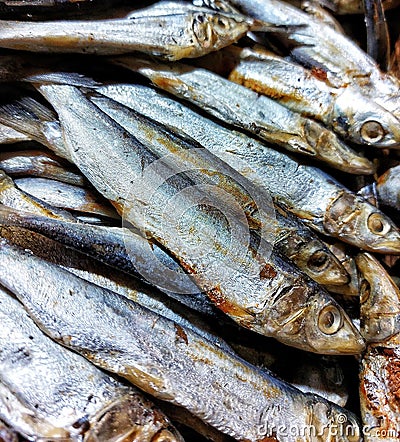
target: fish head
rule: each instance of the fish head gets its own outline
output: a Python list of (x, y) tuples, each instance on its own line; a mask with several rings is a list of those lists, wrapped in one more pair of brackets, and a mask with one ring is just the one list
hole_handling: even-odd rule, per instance
[(382, 148), (391, 148), (400, 146), (400, 121), (396, 116), (373, 101), (351, 88), (348, 88), (336, 99), (333, 123), (334, 130), (344, 137), (357, 144), (374, 146)]
[(305, 123), (303, 129), (305, 137), (308, 143), (309, 151), (308, 153), (313, 155), (317, 159), (335, 168), (349, 173), (353, 173), (369, 175), (375, 173), (375, 167), (369, 160), (348, 147), (336, 134), (311, 119), (305, 119)]
[(355, 415), (347, 410), (335, 404), (321, 400), (321, 398), (315, 396), (312, 397), (307, 405), (310, 423), (310, 427), (318, 436), (318, 440), (350, 442), (357, 442), (362, 441), (362, 432), (358, 421)]
[(316, 282), (323, 285), (341, 285), (346, 284), (349, 280), (349, 275), (343, 266), (335, 256), (326, 248), (320, 247), (324, 245), (319, 240), (315, 239), (302, 244), (297, 251), (296, 256), (291, 256), (291, 260)]
[(218, 12), (209, 12), (200, 11), (192, 13), (190, 29), (192, 34), (195, 38), (197, 50), (194, 50), (191, 57), (194, 57), (223, 48), (237, 41), (251, 29), (253, 24), (254, 20), (246, 17), (240, 14), (226, 14)]
[(302, 283), (289, 285), (268, 310), (268, 319), (275, 322), (275, 337), (282, 343), (311, 352), (322, 354), (358, 354), (365, 348), (365, 342), (345, 312), (327, 292), (316, 284), (309, 281), (307, 286)]
[(331, 296), (319, 289), (315, 294), (309, 298), (304, 327), (304, 336), (310, 346), (314, 352), (326, 354), (359, 354), (364, 350), (365, 346), (364, 340), (348, 316), (342, 308)]
[(184, 442), (182, 437), (163, 413), (155, 408), (153, 404), (146, 400), (140, 395), (131, 394), (118, 400), (111, 404), (99, 413), (91, 423), (90, 429), (85, 435), (84, 442), (118, 441), (133, 442)]
[(400, 232), (393, 221), (376, 208), (361, 197), (346, 191), (340, 191), (331, 201), (324, 215), (323, 226), (328, 235), (339, 238), (343, 241), (367, 251), (390, 254), (400, 254)]
[(361, 274), (360, 295), (361, 331), (365, 339), (369, 342), (381, 342), (400, 332), (400, 290), (377, 259), (368, 253), (361, 253), (355, 258), (357, 266)]

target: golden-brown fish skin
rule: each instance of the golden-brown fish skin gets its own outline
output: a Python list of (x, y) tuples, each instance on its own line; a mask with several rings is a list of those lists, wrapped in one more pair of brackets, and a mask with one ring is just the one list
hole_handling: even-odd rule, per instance
[(41, 214), (45, 216), (49, 216), (56, 219), (63, 219), (67, 221), (75, 221), (75, 218), (67, 212), (54, 208), (22, 191), (16, 187), (13, 181), (4, 171), (0, 170), (0, 203), (15, 209), (38, 214)]
[(382, 343), (369, 345), (362, 358), (359, 377), (360, 383), (360, 397), (361, 413), (364, 431), (364, 442), (395, 442), (399, 440), (400, 436), (400, 425), (399, 414), (400, 410), (399, 387), (400, 349), (400, 342), (398, 338)]
[(361, 275), (360, 304), (360, 325), (361, 331), (367, 342), (367, 348), (361, 359), (360, 372), (360, 398), (361, 412), (364, 429), (364, 441), (369, 442), (393, 442), (399, 440), (400, 434), (400, 408), (399, 385), (400, 355), (400, 291), (386, 271), (375, 257), (367, 253), (361, 253), (356, 256), (356, 263)]
[(400, 334), (400, 290), (384, 268), (374, 256), (368, 253), (362, 253), (356, 256), (356, 263), (358, 268), (361, 273), (360, 305), (362, 334), (368, 343), (373, 342), (384, 342), (392, 337)]

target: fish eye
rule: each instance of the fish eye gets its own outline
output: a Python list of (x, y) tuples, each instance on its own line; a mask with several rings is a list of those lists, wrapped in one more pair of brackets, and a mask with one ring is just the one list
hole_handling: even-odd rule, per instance
[(333, 305), (329, 305), (324, 308), (321, 311), (318, 318), (318, 326), (321, 331), (325, 334), (330, 335), (335, 333), (341, 328), (342, 324), (342, 316), (338, 308)]
[(370, 296), (371, 292), (371, 287), (367, 280), (363, 279), (360, 285), (360, 304), (362, 304), (366, 302)]
[(323, 271), (327, 266), (328, 264), (328, 255), (322, 250), (318, 250), (312, 254), (307, 263), (308, 266), (312, 271), (319, 272)]
[(218, 17), (216, 20), (216, 24), (220, 27), (225, 30), (229, 29), (229, 20), (226, 19), (222, 17)]
[(383, 139), (385, 135), (385, 131), (381, 124), (379, 122), (375, 121), (366, 121), (362, 126), (360, 132), (361, 136), (363, 140), (369, 143), (375, 143), (379, 142)]
[(383, 218), (381, 214), (375, 212), (370, 215), (369, 216), (367, 222), (368, 227), (371, 232), (378, 235), (385, 235), (390, 229), (390, 224)]

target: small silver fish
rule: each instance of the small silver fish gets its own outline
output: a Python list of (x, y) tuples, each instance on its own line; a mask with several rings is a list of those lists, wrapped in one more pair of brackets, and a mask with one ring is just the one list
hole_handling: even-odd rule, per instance
[[(311, 119), (306, 118), (271, 99), (232, 82), (207, 70), (176, 63), (168, 65), (142, 58), (126, 56), (112, 59), (115, 63), (146, 76), (157, 86), (198, 106), (212, 115), (225, 122), (252, 133), (264, 141), (278, 145), (290, 151), (310, 156), (339, 169), (345, 169), (350, 155), (357, 163), (362, 161), (330, 131)], [(363, 159), (364, 165), (369, 162)], [(218, 106), (214, 105), (217, 98)]]
[(71, 21), (24, 22), (2, 20), (0, 24), (0, 47), (38, 52), (74, 52), (104, 54), (119, 54), (136, 51), (142, 51), (174, 60), (189, 57), (197, 57), (219, 49), (236, 41), (250, 30), (264, 27), (260, 22), (240, 14), (224, 13), (182, 2), (160, 2), (141, 10), (136, 10), (123, 19), (94, 20), (90, 21)]
[(30, 141), (30, 138), (26, 135), (11, 128), (7, 126), (1, 124), (0, 127), (0, 144), (9, 144), (22, 142), (26, 141)]
[(159, 92), (139, 85), (111, 85), (98, 88), (100, 92), (128, 106), (132, 106), (135, 101), (140, 100), (141, 111), (151, 117), (188, 134), (259, 187), (270, 193), (274, 201), (302, 219), (310, 226), (324, 234), (335, 237), (364, 249), (384, 253), (398, 253), (400, 249), (400, 234), (395, 224), (379, 210), (351, 192), (333, 178), (314, 167), (308, 166), (254, 139), (236, 131), (228, 130)]
[(47, 216), (58, 219), (62, 219), (70, 221), (75, 221), (75, 218), (67, 212), (60, 209), (54, 208), (44, 202), (32, 197), (16, 187), (12, 179), (4, 173), (4, 171), (0, 170), (0, 203), (15, 209)]
[[(278, 441), (295, 442), (299, 440), (297, 436), (280, 433), (279, 427), (304, 429), (306, 425), (314, 426), (322, 441), (329, 436), (332, 424), (340, 431), (340, 440), (355, 442), (360, 440), (359, 428), (354, 416), (349, 412), (315, 395), (305, 394), (272, 376), (269, 372), (261, 371), (231, 354), (227, 353), (188, 329), (183, 329), (178, 332), (175, 324), (114, 293), (88, 283), (59, 268), (3, 242), (0, 246), (0, 279), (19, 299), (44, 332), (64, 345), (80, 353), (96, 365), (120, 375), (156, 397), (184, 407), (193, 414), (221, 431), (239, 440), (260, 442), (269, 436)], [(37, 284), (38, 276), (46, 286), (45, 292)], [(21, 271), (27, 274), (26, 278), (18, 278)], [(337, 437), (331, 435), (333, 441), (339, 441)]]
[(51, 206), (63, 209), (68, 210), (102, 216), (119, 220), (120, 218), (112, 206), (94, 190), (62, 182), (47, 178), (35, 177), (30, 177), (26, 178), (18, 178), (14, 179), (15, 185), (24, 192), (39, 200), (43, 201)]
[[(74, 87), (59, 85), (43, 85), (38, 89), (51, 103), (59, 114), (66, 145), (73, 160), (97, 189), (110, 200), (125, 220), (139, 228), (146, 236), (163, 245), (179, 262), (218, 307), (238, 323), (259, 333), (275, 337), (282, 342), (316, 352), (344, 353), (356, 353), (363, 348), (363, 343), (346, 314), (325, 291), (309, 280), (276, 253), (265, 253), (268, 247), (241, 223), (242, 215), (241, 211), (230, 221), (237, 224), (233, 230), (239, 230), (232, 241), (231, 229), (227, 229), (226, 218), (220, 216), (230, 195), (224, 193), (224, 201), (218, 192), (212, 202), (208, 203), (216, 191), (208, 187), (206, 194), (180, 170), (165, 162), (102, 112)], [(169, 202), (178, 205), (165, 211)], [(65, 104), (74, 102), (73, 111)], [(232, 213), (231, 205), (226, 213)], [(218, 211), (209, 209), (218, 206)], [(189, 211), (182, 208), (190, 206)], [(258, 244), (257, 250), (253, 244)]]
[(67, 167), (63, 161), (50, 152), (39, 149), (33, 150), (11, 151), (0, 151), (0, 167), (4, 172), (12, 177), (25, 176), (35, 176), (43, 178), (48, 178), (60, 181), (77, 186), (84, 186), (87, 184), (83, 176), (76, 170), (71, 167)]
[(58, 439), (73, 442), (117, 441), (127, 437), (133, 442), (147, 442), (159, 440), (174, 442), (183, 442), (182, 438), (173, 427), (170, 421), (134, 388), (125, 386), (99, 370), (82, 357), (64, 348), (47, 337), (30, 318), (22, 305), (3, 289), (0, 287), (0, 315), (2, 326), (0, 334), (1, 349), (0, 362), (0, 417), (29, 440)]
[(292, 62), (265, 51), (247, 49), (230, 49), (226, 52), (237, 61), (229, 76), (230, 80), (271, 97), (292, 110), (319, 120), (334, 131), (340, 136), (354, 143), (374, 146), (384, 148), (392, 148), (399, 147), (400, 141), (400, 120), (395, 117), (388, 111), (364, 95), (356, 88), (350, 86), (337, 88), (330, 87), (322, 80), (313, 75), (312, 72)]

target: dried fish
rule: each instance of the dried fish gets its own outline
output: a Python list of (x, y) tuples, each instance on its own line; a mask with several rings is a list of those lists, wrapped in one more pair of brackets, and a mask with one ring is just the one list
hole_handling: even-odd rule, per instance
[[(276, 254), (271, 254), (263, 240), (253, 235), (243, 221), (243, 214), (240, 210), (233, 213), (228, 230), (225, 216), (232, 214), (232, 200), (227, 193), (221, 198), (218, 192), (208, 187), (206, 194), (179, 169), (175, 169), (158, 157), (89, 101), (74, 87), (44, 85), (39, 89), (52, 104), (58, 113), (63, 130), (64, 140), (72, 158), (84, 174), (100, 192), (110, 200), (125, 220), (139, 228), (145, 236), (159, 243), (174, 256), (216, 305), (238, 323), (259, 333), (275, 337), (282, 342), (319, 352), (357, 353), (363, 346), (356, 331), (344, 312), (325, 292), (301, 274), (291, 265)], [(67, 103), (74, 103), (73, 110)], [(326, 322), (327, 316), (334, 321)]]
[(227, 51), (228, 55), (234, 58), (236, 62), (234, 67), (229, 76), (230, 80), (271, 97), (292, 110), (319, 120), (342, 137), (354, 143), (370, 145), (378, 147), (398, 147), (400, 142), (400, 121), (389, 112), (364, 95), (357, 89), (353, 87), (332, 88), (324, 81), (314, 76), (311, 72), (292, 62), (265, 51), (246, 48), (241, 50), (232, 48)]
[(179, 97), (194, 103), (202, 109), (223, 121), (250, 132), (270, 143), (277, 144), (288, 150), (310, 156), (326, 163), (333, 167), (346, 170), (346, 165), (354, 159), (356, 163), (362, 161), (330, 131), (314, 121), (292, 111), (273, 100), (268, 98), (206, 70), (176, 63), (168, 65), (137, 57), (121, 57), (113, 59), (115, 63), (139, 73), (147, 77), (157, 86)]
[(0, 417), (30, 440), (61, 438), (66, 441), (82, 440), (86, 442), (119, 440), (128, 437), (137, 442), (154, 441), (153, 437), (172, 442), (183, 441), (166, 416), (132, 387), (128, 387), (108, 376), (96, 368), (82, 357), (60, 346), (44, 335), (29, 317), (21, 304), (0, 288), (0, 314), (2, 326), (0, 337), (2, 351), (0, 359)]
[(81, 187), (47, 178), (36, 177), (34, 178), (18, 178), (14, 179), (15, 185), (21, 190), (39, 200), (43, 201), (51, 206), (67, 210), (71, 210), (120, 220), (119, 216), (115, 211), (113, 207), (96, 192), (88, 188)]
[(309, 68), (316, 68), (322, 70), (333, 84), (341, 86), (347, 83), (353, 84), (360, 88), (363, 94), (371, 98), (383, 107), (398, 116), (400, 115), (399, 104), (399, 82), (395, 77), (381, 72), (373, 59), (368, 56), (357, 44), (341, 33), (337, 32), (330, 26), (307, 15), (297, 8), (279, 0), (230, 0), (231, 3), (249, 15), (279, 25), (285, 24), (290, 26), (301, 25), (308, 25), (289, 30), (285, 36), (276, 34), (280, 41), (290, 52), (292, 58)]
[(65, 211), (51, 207), (51, 206), (29, 195), (16, 187), (12, 179), (1, 170), (0, 171), (0, 203), (15, 209), (38, 214), (57, 219), (63, 219), (67, 221), (74, 221), (75, 219), (72, 215)]
[(102, 54), (118, 54), (136, 51), (142, 51), (174, 60), (186, 57), (197, 57), (226, 46), (236, 41), (248, 31), (260, 28), (267, 30), (268, 26), (256, 20), (248, 18), (240, 14), (221, 13), (207, 8), (197, 7), (189, 3), (181, 2), (160, 2), (141, 10), (136, 10), (122, 19), (67, 21), (28, 22), (3, 20), (0, 24), (0, 47), (38, 52), (76, 52)]
[[(339, 264), (317, 238), (313, 235), (292, 216), (278, 208), (274, 209), (270, 194), (260, 189), (256, 189), (248, 180), (208, 151), (191, 138), (183, 138), (177, 133), (173, 131), (167, 126), (149, 119), (138, 113), (142, 111), (143, 107), (142, 100), (131, 101), (130, 109), (108, 98), (89, 95), (90, 99), (104, 112), (148, 147), (157, 155), (164, 158), (170, 157), (171, 161), (176, 164), (181, 161), (185, 161), (186, 174), (190, 174), (195, 181), (203, 185), (216, 186), (226, 192), (234, 194), (245, 214), (250, 227), (256, 231), (261, 228), (261, 236), (269, 241), (278, 252), (292, 260), (299, 268), (316, 281), (322, 284), (342, 284), (348, 281), (348, 276)], [(157, 107), (153, 104), (152, 108), (156, 114)], [(258, 196), (254, 202), (254, 195)]]
[(362, 358), (360, 372), (360, 395), (361, 413), (365, 430), (364, 438), (365, 442), (396, 441), (400, 435), (400, 425), (398, 409), (398, 372), (400, 364), (400, 291), (396, 285), (381, 265), (371, 254), (360, 254), (355, 258), (363, 278), (361, 296), (361, 330), (368, 342), (368, 347)]
[[(183, 406), (193, 414), (223, 432), (239, 440), (260, 441), (268, 436), (280, 441), (297, 441), (302, 435), (282, 434), (280, 428), (294, 428), (303, 433), (311, 425), (324, 439), (333, 427), (340, 431), (342, 441), (360, 441), (358, 424), (351, 413), (314, 395), (305, 394), (275, 378), (266, 371), (261, 372), (242, 360), (217, 348), (211, 343), (187, 329), (178, 333), (175, 324), (113, 293), (88, 283), (28, 253), (10, 246), (3, 242), (0, 246), (1, 281), (18, 296), (41, 329), (58, 341), (80, 353), (97, 365), (119, 374), (158, 398)], [(25, 269), (27, 277), (21, 280), (12, 268)], [(37, 286), (38, 276), (46, 283), (46, 293)]]
[(83, 176), (78, 171), (73, 169), (72, 165), (66, 166), (65, 162), (60, 158), (49, 152), (39, 149), (34, 150), (10, 151), (0, 151), (0, 167), (4, 172), (12, 177), (25, 176), (35, 176), (44, 178), (48, 178), (77, 186), (84, 186), (87, 184)]
[(186, 133), (245, 176), (254, 184), (270, 193), (274, 200), (298, 216), (315, 229), (327, 235), (339, 238), (364, 249), (379, 252), (398, 253), (400, 249), (400, 235), (396, 226), (390, 219), (360, 197), (351, 192), (331, 177), (316, 168), (302, 164), (286, 155), (268, 147), (264, 144), (239, 132), (228, 130), (179, 103), (172, 100), (161, 93), (139, 85), (112, 85), (99, 88), (100, 92), (130, 107), (136, 102), (140, 102), (141, 111), (152, 118)]

